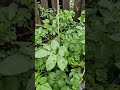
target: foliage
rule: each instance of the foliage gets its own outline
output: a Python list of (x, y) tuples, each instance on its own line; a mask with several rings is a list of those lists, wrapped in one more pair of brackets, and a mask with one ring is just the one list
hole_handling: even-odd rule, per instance
[[(11, 3), (8, 7), (2, 8), (0, 10), (0, 14), (1, 12), (0, 17), (0, 23), (1, 21), (0, 26), (0, 31), (1, 35), (2, 35), (0, 39), (1, 43), (11, 42), (16, 40), (17, 39), (15, 29), (16, 31), (16, 25), (19, 27), (28, 27), (28, 22), (27, 24), (28, 19), (32, 18), (31, 17), (31, 14), (29, 10), (25, 8), (18, 8), (18, 5), (15, 3)], [(7, 27), (4, 27), (5, 26)], [(2, 38), (3, 37), (5, 38)]]
[[(56, 14), (50, 13), (45, 13), (45, 16), (43, 13), (41, 16), (43, 19), (43, 26), (36, 29), (35, 32), (35, 71), (36, 69), (35, 76), (35, 82), (36, 90), (78, 90), (80, 86), (80, 85), (83, 81), (83, 76), (85, 72), (85, 64), (84, 60), (85, 50), (85, 24), (84, 26), (85, 20), (85, 14), (84, 10), (83, 12), (80, 18), (79, 17), (80, 22), (76, 22), (73, 20), (74, 14), (74, 12), (65, 10), (64, 11), (60, 10), (59, 21), (60, 19), (60, 27), (59, 32), (58, 34), (57, 18)], [(46, 11), (42, 10), (45, 12), (47, 12), (47, 9)], [(52, 11), (52, 12), (56, 13), (53, 11)]]
[[(87, 11), (86, 18), (87, 16), (86, 29), (86, 70), (86, 77), (87, 82), (86, 86), (87, 90), (120, 90), (119, 83), (120, 85), (120, 77), (119, 79), (120, 71), (120, 54), (119, 56), (120, 50), (120, 38), (119, 40), (120, 34), (120, 18), (119, 20), (120, 1), (116, 0), (107, 0), (93, 1), (91, 0), (88, 5), (88, 2), (87, 5), (86, 13)], [(89, 6), (90, 5), (92, 6)]]
[[(33, 65), (34, 55), (34, 49), (32, 45), (33, 44), (31, 39), (28, 35), (24, 36), (25, 33), (28, 32), (33, 32), (31, 31), (35, 29), (32, 29), (33, 25), (32, 26), (33, 21), (31, 21), (33, 9), (28, 9), (28, 7), (23, 5), (22, 3), (18, 3), (12, 2), (14, 3), (11, 3), (7, 6), (1, 6), (0, 11), (0, 90), (24, 90), (27, 88), (27, 90), (29, 90), (30, 86), (28, 89), (27, 84), (29, 85), (30, 81), (28, 82), (32, 75), (30, 74), (34, 72), (31, 70), (35, 67)], [(29, 37), (26, 37), (27, 36)]]

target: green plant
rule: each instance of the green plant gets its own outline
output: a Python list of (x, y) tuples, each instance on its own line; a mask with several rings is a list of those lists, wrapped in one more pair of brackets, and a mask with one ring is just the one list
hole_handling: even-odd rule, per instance
[[(32, 41), (28, 32), (30, 32), (34, 31), (33, 24), (32, 26), (33, 21), (31, 21), (32, 15), (34, 15), (32, 10), (27, 8), (29, 7), (28, 6), (24, 6), (22, 3), (18, 3), (12, 2), (14, 3), (10, 3), (8, 6), (1, 6), (0, 11), (0, 90), (29, 90), (32, 86), (30, 85), (31, 81), (30, 77), (32, 76), (32, 79), (34, 79), (32, 75), (34, 72), (32, 69), (34, 68), (33, 64), (34, 60), (34, 50)], [(28, 33), (26, 36), (26, 32)], [(9, 1), (11, 2), (11, 0)], [(26, 37), (27, 36), (29, 37)]]
[(85, 50), (85, 24), (84, 26), (85, 20), (85, 13), (83, 10), (81, 17), (79, 18), (80, 22), (76, 22), (73, 20), (74, 14), (74, 12), (65, 10), (64, 11), (60, 10), (59, 21), (60, 19), (60, 29), (58, 34), (57, 27), (57, 16), (50, 13), (48, 15), (46, 12), (45, 16), (42, 17), (46, 18), (43, 20), (43, 26), (35, 30), (35, 46), (36, 44), (35, 51), (35, 71), (36, 69), (35, 76), (35, 85), (37, 90), (78, 90), (83, 80), (84, 82), (83, 78), (85, 71), (85, 64), (84, 60)]
[[(0, 36), (0, 39), (1, 43), (11, 42), (16, 40), (17, 39), (16, 34), (16, 25), (19, 27), (24, 27), (22, 26), (27, 27), (28, 27), (28, 25), (27, 20), (31, 18), (31, 14), (29, 10), (25, 8), (18, 8), (18, 5), (16, 3), (12, 3), (7, 7), (1, 8), (0, 11), (1, 15), (0, 13), (0, 23), (1, 21), (0, 26), (0, 32), (2, 36)], [(5, 26), (7, 27), (4, 27)], [(3, 37), (5, 38), (2, 38)]]
[(119, 48), (120, 42), (119, 38), (120, 36), (120, 21), (119, 16), (120, 14), (118, 13), (120, 9), (119, 7), (120, 1), (116, 0), (99, 0), (101, 1), (94, 0), (96, 1), (91, 0), (86, 6), (87, 6), (86, 11), (88, 12), (86, 15), (87, 19), (86, 26), (86, 43), (87, 41), (86, 48), (86, 71), (87, 69), (86, 76), (87, 83), (86, 86), (86, 90), (116, 90), (114, 89), (119, 90), (120, 88), (119, 84), (120, 82), (120, 76), (119, 78), (120, 72), (120, 58), (119, 52), (120, 50), (120, 46)]

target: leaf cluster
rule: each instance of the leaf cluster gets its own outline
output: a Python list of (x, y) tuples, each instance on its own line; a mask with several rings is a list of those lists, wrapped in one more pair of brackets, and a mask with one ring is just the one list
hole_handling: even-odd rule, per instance
[(91, 6), (86, 8), (86, 10), (88, 13), (86, 15), (87, 19), (86, 26), (86, 64), (87, 75), (86, 76), (87, 84), (86, 86), (87, 90), (119, 90), (120, 88), (119, 86), (120, 82), (119, 74), (120, 72), (120, 54), (119, 56), (120, 50), (120, 46), (119, 48), (120, 42), (120, 38), (119, 40), (120, 34), (120, 22), (119, 15), (120, 5), (119, 7), (120, 2), (117, 0), (102, 0), (98, 1), (96, 0), (97, 1), (92, 2), (94, 1), (88, 2), (91, 3)]
[[(35, 30), (35, 68), (36, 72), (35, 77), (35, 85), (37, 90), (77, 90), (79, 89), (82, 82), (84, 81), (83, 78), (85, 71), (85, 61), (84, 63), (85, 49), (85, 13), (83, 10), (81, 17), (79, 18), (80, 22), (75, 22), (73, 19), (73, 18), (75, 14), (74, 12), (70, 10), (71, 11), (64, 10), (60, 10), (60, 15), (58, 16), (56, 15), (51, 15), (54, 13), (45, 13), (45, 16), (42, 16), (46, 19), (43, 19), (43, 26)], [(57, 19), (59, 16), (60, 23), (60, 30), (58, 34), (58, 29)]]
[[(22, 39), (25, 38), (24, 35), (21, 35), (25, 32), (32, 31), (32, 29), (28, 29), (32, 27), (32, 22), (30, 22), (31, 16), (32, 18), (32, 13), (33, 11), (26, 6), (27, 7), (22, 7), (25, 6), (21, 3), (20, 5), (14, 2), (12, 3), (11, 3), (7, 6), (1, 6), (0, 11), (0, 90), (26, 90), (24, 89), (31, 90), (29, 89), (33, 86), (30, 85), (31, 83), (34, 79), (33, 74), (32, 76), (34, 65), (34, 49), (32, 44), (33, 44), (29, 38), (26, 38), (26, 40)], [(30, 23), (27, 22), (29, 21)]]

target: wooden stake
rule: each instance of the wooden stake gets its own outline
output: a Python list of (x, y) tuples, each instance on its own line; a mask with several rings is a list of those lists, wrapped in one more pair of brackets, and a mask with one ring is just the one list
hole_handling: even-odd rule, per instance
[(60, 35), (59, 28), (60, 30), (59, 23), (59, 14), (60, 10), (59, 12), (60, 9), (59, 4), (59, 0), (57, 0), (57, 17), (58, 29), (58, 38), (59, 40), (58, 41), (60, 45)]

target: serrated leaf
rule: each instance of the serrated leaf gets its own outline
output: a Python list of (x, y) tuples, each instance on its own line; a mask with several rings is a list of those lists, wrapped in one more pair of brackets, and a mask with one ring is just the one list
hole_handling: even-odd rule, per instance
[(46, 65), (47, 71), (51, 70), (55, 67), (57, 60), (57, 56), (55, 55), (50, 55), (47, 60)]
[(59, 68), (63, 71), (64, 71), (64, 70), (67, 66), (67, 61), (62, 57), (58, 57), (58, 62), (57, 63)]
[(37, 58), (41, 58), (45, 57), (49, 55), (49, 52), (48, 51), (44, 49), (41, 49), (36, 52), (35, 53), (35, 57)]

